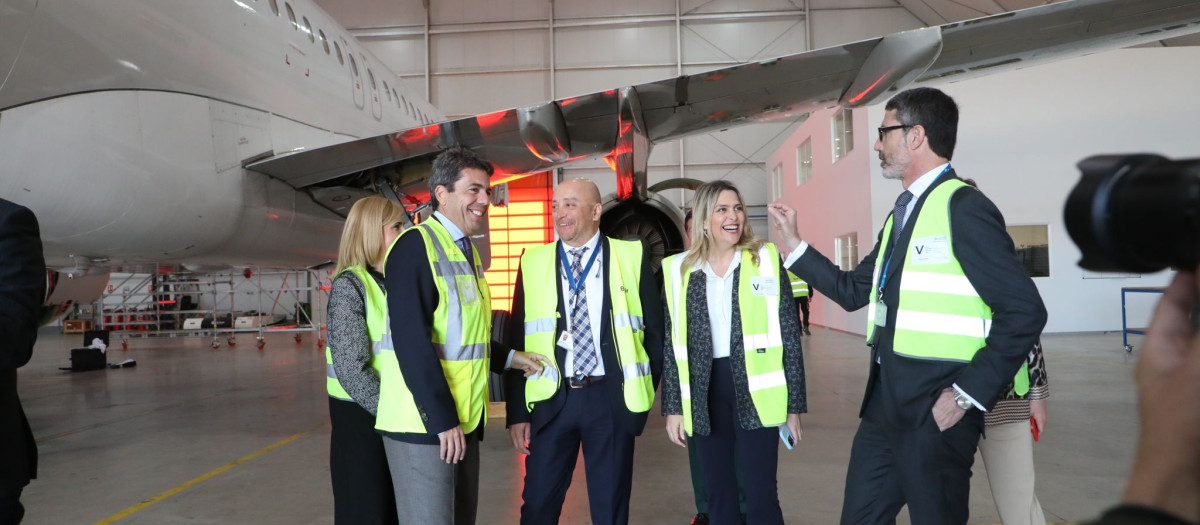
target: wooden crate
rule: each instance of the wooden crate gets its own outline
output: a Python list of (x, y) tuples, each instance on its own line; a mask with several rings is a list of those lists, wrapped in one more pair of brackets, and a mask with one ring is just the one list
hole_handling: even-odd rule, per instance
[(93, 321), (89, 319), (68, 319), (63, 321), (64, 333), (82, 333), (93, 329)]

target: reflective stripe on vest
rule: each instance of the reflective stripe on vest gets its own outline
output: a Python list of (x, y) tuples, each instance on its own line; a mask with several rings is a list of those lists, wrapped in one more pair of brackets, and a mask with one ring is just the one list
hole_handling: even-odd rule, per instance
[(793, 296), (797, 298), (810, 296), (810, 289), (806, 282), (797, 276), (789, 270), (787, 273), (790, 279)]
[[(741, 251), (738, 303), (743, 335), (743, 356), (746, 366), (747, 382), (753, 403), (763, 427), (777, 426), (786, 423), (788, 391), (783, 362), (782, 334), (779, 319), (780, 283), (777, 282), (780, 269), (778, 252), (773, 244), (767, 243), (759, 251), (760, 266), (753, 265), (753, 254), (745, 250)], [(692, 434), (693, 423), (687, 341), (687, 290), (691, 272), (682, 267), (687, 252), (669, 257), (663, 261), (664, 281), (668, 311), (672, 321), (671, 348), (676, 363), (686, 432)], [(754, 279), (760, 276), (776, 281), (776, 294), (756, 296), (752, 286)], [(769, 274), (759, 273), (763, 266)]]
[[(431, 328), (432, 345), (437, 353), (446, 380), (455, 402), (457, 415), (464, 432), (471, 433), (486, 419), (491, 321), (490, 297), (477, 250), (472, 250), (474, 261), (468, 262), (445, 228), (434, 219), (404, 231), (401, 235), (421, 235), (438, 294), (438, 301)], [(380, 401), (375, 428), (381, 431), (399, 433), (428, 433), (420, 412), (405, 382), (394, 352), (384, 349), (379, 357), (385, 364), (381, 376)]]
[[(364, 286), (364, 309), (372, 355), (369, 364), (376, 373), (380, 374), (380, 361), (377, 357), (384, 348), (392, 349), (392, 342), (387, 311), (386, 296), (383, 290), (365, 268), (358, 266), (345, 269), (342, 274), (349, 272), (354, 274)], [(346, 401), (352, 401), (351, 396), (347, 393), (338, 380), (333, 364), (331, 347), (326, 346), (327, 374), (327, 391), (329, 396)]]
[[(915, 220), (902, 267), (895, 276), (899, 289), (898, 305), (895, 309), (893, 350), (896, 354), (915, 359), (969, 363), (979, 349), (985, 346), (992, 322), (992, 312), (969, 281), (953, 252), (949, 207), (952, 195), (968, 185), (958, 179), (948, 179), (930, 190), (918, 214), (908, 220)], [(881, 249), (876, 258), (869, 304), (867, 337), (869, 342), (876, 327), (874, 321), (880, 274), (887, 254)], [(1023, 364), (1014, 377), (1014, 388), (1020, 396), (1028, 392), (1029, 380), (1027, 365)], [(882, 239), (890, 239), (893, 223), (890, 216), (885, 223)], [(918, 262), (918, 247), (925, 254), (926, 260)], [(937, 248), (933, 253), (924, 250), (931, 246)]]
[[(654, 388), (649, 359), (644, 347), (645, 327), (640, 296), (640, 283), (643, 248), (639, 241), (624, 241), (601, 236), (606, 251), (608, 290), (612, 309), (610, 318), (617, 359), (624, 381), (622, 388), (625, 404), (629, 411), (636, 413), (648, 411), (653, 402)], [(522, 284), (525, 301), (524, 337), (525, 351), (541, 354), (556, 364), (554, 369), (562, 371), (561, 364), (556, 362), (555, 339), (559, 314), (558, 303), (560, 280), (556, 265), (558, 253), (557, 242), (526, 250), (521, 259)], [(552, 398), (560, 386), (562, 373), (543, 373), (526, 378), (526, 408), (531, 412), (535, 403)]]

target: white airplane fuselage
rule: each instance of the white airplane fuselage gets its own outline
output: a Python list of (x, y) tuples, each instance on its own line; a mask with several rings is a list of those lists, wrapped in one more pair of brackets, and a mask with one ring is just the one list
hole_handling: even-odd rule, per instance
[(52, 267), (182, 264), (299, 267), (335, 259), (342, 218), (287, 184), (241, 167), (246, 160), (415, 127), (443, 117), (436, 109), (404, 88), (401, 81), (310, 0), (278, 0), (275, 15), (271, 0), (0, 0), (0, 197), (30, 207), (39, 218), (47, 263)]

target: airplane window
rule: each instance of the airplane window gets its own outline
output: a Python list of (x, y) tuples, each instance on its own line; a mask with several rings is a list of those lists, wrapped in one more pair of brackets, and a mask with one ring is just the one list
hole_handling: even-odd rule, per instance
[(307, 33), (309, 38), (310, 42), (315, 42), (315, 36), (311, 29), (311, 26), (307, 17), (302, 17), (302, 27), (305, 33)]
[(327, 55), (331, 54), (330, 53), (330, 47), (327, 38), (322, 30), (318, 30), (318, 35), (320, 40)]
[(353, 54), (348, 54), (351, 66), (352, 71), (355, 77), (357, 77), (360, 75), (357, 64), (355, 60), (352, 55)]
[(294, 30), (299, 30), (299, 26), (293, 9), (287, 1), (284, 4), (291, 24)]
[(394, 100), (395, 100), (398, 107), (402, 106), (401, 105), (401, 102), (399, 96), (396, 91), (395, 88), (392, 88), (392, 96)]
[(392, 99), (390, 89), (386, 81), (386, 79), (383, 83), (384, 88), (385, 96), (388, 102), (391, 102)]
[(378, 90), (378, 86), (374, 77), (373, 72), (369, 67), (368, 70), (368, 74), (371, 85), (373, 90)]
[(342, 52), (339, 44), (335, 40), (334, 46), (338, 60), (339, 60), (339, 64), (343, 65), (345, 64)]
[(277, 17), (280, 13), (278, 5), (277, 0), (269, 0), (269, 3), (272, 11)]

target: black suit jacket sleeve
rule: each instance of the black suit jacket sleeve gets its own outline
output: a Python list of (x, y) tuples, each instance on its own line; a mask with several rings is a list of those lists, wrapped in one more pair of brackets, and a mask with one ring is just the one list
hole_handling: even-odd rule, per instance
[(1045, 325), (1047, 314), (1037, 288), (1015, 255), (1014, 245), (1005, 228), (1003, 217), (994, 204), (979, 191), (963, 189), (956, 192), (951, 201), (952, 248), (966, 276), (979, 295), (992, 311), (992, 325), (984, 347), (977, 352), (970, 364), (961, 370), (954, 383), (979, 403), (990, 409), (1025, 360)]
[(439, 297), (422, 236), (415, 232), (404, 234), (393, 246), (386, 263), (385, 283), (389, 313), (389, 322), (395, 345), (395, 354), (403, 377), (423, 417), (428, 434), (437, 434), (460, 425), (455, 402), (441, 366), (439, 356), (432, 343), (432, 328)]
[(657, 389), (663, 375), (664, 355), (665, 327), (661, 291), (657, 280), (652, 272), (649, 257), (649, 252), (644, 250), (641, 265), (641, 271), (639, 292), (645, 329), (643, 343), (644, 349), (649, 358), (654, 388)]
[(842, 271), (830, 260), (809, 244), (804, 253), (792, 265), (789, 270), (808, 283), (810, 287), (836, 302), (847, 311), (856, 311), (871, 302), (870, 292), (877, 253), (882, 248), (878, 238), (871, 252), (851, 271)]
[(41, 307), (44, 302), (46, 271), (37, 219), (29, 209), (0, 199), (0, 270), (0, 339), (3, 343), (0, 347), (0, 370), (14, 370), (24, 365), (30, 360), (36, 339)]
[[(519, 371), (513, 370), (504, 374), (504, 382), (506, 405), (506, 427), (519, 423), (527, 423), (531, 422), (531, 416), (525, 405), (525, 377)], [(524, 351), (524, 301), (522, 275), (523, 268), (519, 268), (515, 284), (512, 306), (512, 314), (508, 336), (508, 345), (512, 350)]]

